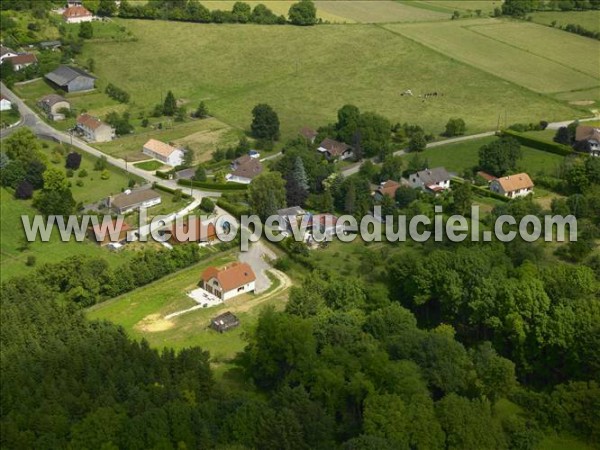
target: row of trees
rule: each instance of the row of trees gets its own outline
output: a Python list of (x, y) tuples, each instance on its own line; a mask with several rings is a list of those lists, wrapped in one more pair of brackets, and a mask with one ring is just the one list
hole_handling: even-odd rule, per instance
[(535, 11), (554, 10), (568, 11), (573, 10), (579, 10), (600, 9), (600, 0), (505, 0), (501, 7), (502, 14), (520, 17), (525, 16), (527, 13)]
[[(301, 0), (297, 3), (291, 5), (288, 14), (289, 20), (282, 16), (278, 16), (263, 4), (257, 4), (253, 9), (249, 4), (242, 2), (236, 2), (233, 6), (231, 11), (217, 10), (210, 10), (197, 0), (153, 0), (143, 4), (138, 4), (124, 0), (120, 5), (118, 12), (119, 17), (128, 18), (155, 19), (185, 21), (205, 23), (241, 23), (272, 24), (289, 24), (304, 26), (317, 24), (316, 9), (312, 0)], [(109, 1), (104, 0), (105, 6), (102, 11), (105, 15), (114, 15), (117, 9), (105, 7)]]

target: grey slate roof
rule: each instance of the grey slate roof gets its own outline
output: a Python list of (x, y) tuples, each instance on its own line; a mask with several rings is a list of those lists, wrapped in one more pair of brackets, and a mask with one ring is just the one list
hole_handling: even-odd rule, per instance
[(444, 167), (438, 167), (431, 169), (424, 169), (426, 170), (416, 172), (416, 176), (427, 186), (428, 185), (436, 184), (443, 181), (449, 180), (451, 177), (450, 175)]
[(75, 67), (62, 65), (56, 69), (52, 72), (45, 75), (47, 79), (59, 86), (65, 86), (77, 77), (82, 76), (94, 79), (96, 78), (83, 70)]
[(159, 193), (151, 189), (141, 189), (131, 192), (130, 194), (122, 193), (114, 197), (112, 201), (112, 206), (121, 209), (125, 209), (139, 204), (148, 201), (161, 197)]
[(39, 103), (47, 106), (50, 107), (54, 106), (56, 103), (61, 102), (68, 102), (65, 98), (59, 95), (55, 94), (48, 94), (41, 99)]

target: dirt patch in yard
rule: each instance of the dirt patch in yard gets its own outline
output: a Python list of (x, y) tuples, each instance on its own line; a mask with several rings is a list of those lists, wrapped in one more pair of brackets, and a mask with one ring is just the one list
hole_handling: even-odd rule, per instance
[(579, 106), (587, 106), (594, 105), (595, 103), (595, 101), (591, 100), (582, 100), (578, 101), (573, 101), (569, 102), (569, 104)]
[(160, 314), (152, 314), (147, 316), (135, 325), (134, 327), (139, 330), (145, 332), (158, 332), (165, 331), (173, 327), (174, 325), (172, 321), (162, 318)]

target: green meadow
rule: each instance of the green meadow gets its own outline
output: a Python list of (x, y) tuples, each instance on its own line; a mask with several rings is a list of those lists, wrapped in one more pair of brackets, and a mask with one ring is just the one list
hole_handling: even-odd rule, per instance
[[(558, 120), (587, 115), (586, 111), (535, 93), (501, 77), (513, 78), (510, 71), (491, 73), (440, 53), (402, 35), (415, 32), (434, 33), (438, 26), (446, 33), (459, 35), (458, 47), (466, 31), (468, 47), (471, 33), (446, 22), (400, 25), (324, 25), (316, 27), (209, 25), (185, 23), (128, 20), (122, 21), (138, 40), (134, 42), (92, 42), (85, 45), (81, 62), (93, 57), (96, 62), (95, 72), (104, 83), (112, 82), (129, 92), (136, 107), (147, 111), (160, 102), (167, 90), (172, 90), (180, 101), (194, 105), (204, 100), (212, 115), (233, 129), (248, 130), (251, 119), (251, 110), (258, 103), (270, 103), (279, 114), (283, 138), (293, 137), (303, 125), (315, 127), (334, 121), (337, 110), (346, 102), (385, 115), (392, 121), (418, 123), (434, 134), (440, 133), (449, 117), (464, 117), (472, 133), (494, 129), (498, 115), (510, 109), (511, 121)], [(593, 85), (595, 81), (590, 75), (574, 71), (548, 60), (543, 61), (553, 69), (558, 67), (560, 72), (539, 80), (557, 90)], [(425, 101), (417, 95), (438, 91), (445, 95)], [(483, 48), (487, 61), (496, 59), (488, 48)], [(485, 37), (479, 37), (504, 48), (513, 48)], [(416, 96), (408, 97), (400, 94), (410, 88)]]

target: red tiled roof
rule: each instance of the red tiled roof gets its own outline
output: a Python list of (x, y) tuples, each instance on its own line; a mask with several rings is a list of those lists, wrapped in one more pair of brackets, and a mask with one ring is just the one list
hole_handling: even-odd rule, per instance
[(37, 63), (37, 60), (36, 56), (32, 53), (21, 53), (23, 54), (18, 54), (17, 56), (6, 58), (6, 60), (11, 62), (14, 65), (24, 65)]
[(345, 152), (352, 149), (352, 147), (345, 143), (341, 142), (328, 138), (326, 138), (320, 143), (320, 147), (326, 150), (333, 156), (341, 156)]
[(495, 180), (501, 185), (502, 189), (506, 192), (510, 192), (517, 191), (523, 189), (533, 188), (534, 184), (528, 174), (524, 173), (517, 174), (498, 178)]
[(206, 282), (215, 277), (224, 291), (230, 291), (256, 280), (256, 277), (252, 269), (249, 264), (236, 262), (220, 270), (214, 267), (209, 267), (203, 272), (202, 279)]
[(212, 241), (216, 239), (216, 226), (212, 223), (206, 224), (195, 218), (190, 218), (189, 220), (179, 225), (175, 223), (171, 226), (171, 240), (176, 243), (189, 242), (198, 242), (204, 240)]
[(85, 113), (80, 115), (77, 119), (77, 123), (93, 130), (95, 130), (101, 126), (106, 124), (99, 119)]
[(477, 175), (489, 182), (490, 182), (497, 178), (496, 177), (484, 171), (479, 171), (478, 170)]
[(596, 128), (591, 126), (578, 126), (576, 129), (576, 134), (575, 139), (576, 141), (595, 140), (600, 142), (600, 128)]
[(381, 195), (387, 195), (393, 198), (395, 197), (396, 192), (400, 186), (401, 185), (397, 182), (393, 180), (388, 180), (384, 182), (383, 182), (377, 190)]
[(166, 143), (159, 141), (155, 139), (150, 139), (145, 143), (143, 147), (163, 156), (168, 157), (175, 151), (178, 149)]
[(65, 19), (69, 18), (88, 17), (92, 16), (92, 13), (84, 7), (82, 6), (73, 6), (66, 9), (65, 10), (62, 15)]

